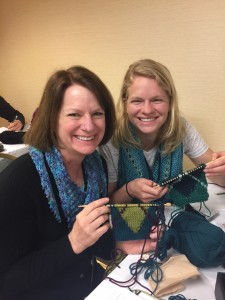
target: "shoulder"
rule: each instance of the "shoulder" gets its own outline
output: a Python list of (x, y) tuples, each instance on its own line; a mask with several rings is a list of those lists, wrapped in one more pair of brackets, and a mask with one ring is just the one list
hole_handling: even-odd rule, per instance
[(118, 156), (119, 154), (119, 149), (112, 144), (112, 141), (109, 141), (108, 143), (104, 145), (99, 147), (99, 149), (98, 149), (100, 154), (104, 157), (108, 157), (113, 156), (111, 157)]
[(208, 146), (200, 134), (197, 130), (189, 121), (185, 120), (185, 126), (186, 130), (184, 139), (183, 143), (184, 149), (184, 153), (187, 154), (188, 157), (193, 158), (197, 157), (203, 154), (208, 150)]
[(12, 163), (11, 166), (15, 168), (20, 168), (21, 166), (23, 170), (26, 170), (30, 168), (30, 167), (34, 167), (33, 161), (32, 160), (29, 154), (30, 153), (25, 153), (27, 154), (24, 154), (15, 159)]
[(185, 129), (185, 140), (189, 140), (194, 137), (198, 137), (201, 138), (201, 136), (199, 132), (197, 130), (188, 120), (184, 119), (183, 118)]
[(107, 174), (107, 166), (106, 161), (102, 155), (100, 153), (100, 157), (103, 167), (103, 168), (106, 174)]
[(191, 123), (191, 122), (184, 118), (182, 118), (182, 120), (186, 130), (188, 131), (197, 130), (195, 128)]
[(25, 154), (17, 158), (1, 173), (0, 174), (0, 184), (8, 182), (9, 183), (10, 182), (11, 184), (18, 183), (18, 184), (31, 181), (33, 177), (37, 175), (36, 169), (30, 156), (28, 153)]
[(40, 195), (42, 195), (42, 192), (40, 183), (40, 179), (37, 172), (35, 167), (29, 155), (30, 154), (24, 154), (15, 160), (7, 167), (0, 173), (0, 195), (4, 195), (1, 198), (0, 205), (6, 205), (7, 202), (9, 206), (15, 204), (17, 207), (19, 203), (22, 205), (34, 203), (30, 200), (33, 194), (35, 199), (40, 200)]

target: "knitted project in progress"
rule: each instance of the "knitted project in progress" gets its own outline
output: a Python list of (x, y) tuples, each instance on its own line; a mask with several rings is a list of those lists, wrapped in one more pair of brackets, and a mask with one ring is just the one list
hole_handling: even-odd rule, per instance
[[(158, 200), (150, 203), (149, 206), (140, 204), (120, 206), (111, 206), (111, 214), (114, 236), (116, 241), (137, 240), (149, 238), (150, 231), (153, 226), (157, 226), (161, 224), (165, 224), (164, 207), (164, 201)], [(182, 207), (190, 203), (206, 201), (208, 199), (207, 182), (203, 170), (205, 167), (204, 163), (202, 165), (161, 183), (162, 186), (168, 184), (170, 185), (170, 193), (175, 204)]]
[[(168, 179), (177, 175), (182, 172), (182, 162), (183, 148), (181, 144), (171, 153), (165, 156), (160, 155), (161, 151), (160, 148), (155, 160), (154, 174), (153, 175), (147, 163), (142, 150), (137, 148), (127, 146), (120, 147), (119, 151), (118, 172), (119, 170), (118, 179), (118, 188), (131, 181), (137, 178), (145, 178), (153, 180), (160, 183)], [(115, 239), (119, 241), (141, 239), (149, 238), (150, 229), (152, 226), (156, 226), (165, 222), (164, 213), (164, 203), (169, 202), (169, 196), (167, 196), (157, 200), (147, 207), (137, 206), (121, 208), (115, 207), (111, 209), (112, 220), (114, 231)], [(142, 202), (138, 199), (132, 199), (132, 203), (142, 204)]]
[(120, 241), (134, 240), (147, 239), (149, 238), (150, 230), (153, 226), (157, 226), (165, 223), (164, 210), (164, 204), (159, 204), (152, 205), (148, 205), (136, 204), (129, 206), (129, 204), (124, 206), (111, 206), (111, 217), (113, 229), (114, 236), (115, 240)]
[(202, 202), (208, 200), (209, 195), (208, 192), (208, 184), (205, 175), (203, 171), (205, 167), (205, 164), (202, 164), (197, 167), (177, 176), (161, 183), (161, 186), (168, 184), (170, 185), (169, 192), (173, 203), (180, 207), (184, 207), (186, 204), (198, 202)]

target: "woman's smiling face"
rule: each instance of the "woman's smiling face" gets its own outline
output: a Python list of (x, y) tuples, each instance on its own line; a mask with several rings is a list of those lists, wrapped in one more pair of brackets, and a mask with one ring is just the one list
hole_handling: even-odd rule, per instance
[(74, 84), (68, 88), (65, 92), (61, 109), (59, 113), (57, 136), (61, 152), (63, 157), (69, 159), (84, 158), (85, 156), (94, 152), (104, 136), (105, 130), (105, 113), (94, 94), (84, 87), (78, 84)]
[(163, 125), (167, 119), (170, 109), (169, 98), (166, 93), (158, 84), (156, 80), (149, 78), (141, 76), (136, 76), (133, 81), (131, 85), (128, 89), (128, 98), (125, 102), (125, 108), (129, 118), (129, 121), (136, 127), (138, 136), (141, 140), (148, 136), (156, 137), (160, 129)]

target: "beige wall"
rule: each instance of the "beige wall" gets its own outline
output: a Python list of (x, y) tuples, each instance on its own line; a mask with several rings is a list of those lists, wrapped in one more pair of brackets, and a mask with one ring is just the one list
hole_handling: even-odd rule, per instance
[(174, 78), (180, 101), (180, 107), (185, 116), (196, 126), (210, 146), (216, 150), (225, 149), (225, 0), (73, 0), (0, 0), (0, 94), (23, 112), (29, 122), (32, 114), (40, 99), (44, 85), (50, 74), (58, 68), (65, 68), (75, 64), (82, 64), (96, 72), (106, 82), (116, 101), (118, 97), (121, 81), (125, 71), (130, 63), (141, 58), (152, 58), (165, 64), (170, 70)]

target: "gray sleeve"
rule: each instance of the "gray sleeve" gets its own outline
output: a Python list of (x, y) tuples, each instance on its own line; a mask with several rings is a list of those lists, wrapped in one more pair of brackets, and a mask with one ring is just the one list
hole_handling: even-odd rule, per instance
[(202, 155), (207, 151), (209, 147), (208, 146), (203, 139), (196, 129), (187, 121), (185, 119), (186, 127), (186, 136), (185, 136), (183, 144), (184, 148), (184, 153), (190, 158), (194, 158), (198, 157)]
[(107, 144), (98, 148), (99, 153), (103, 156), (105, 160), (107, 165), (108, 175), (108, 179), (109, 183), (117, 182), (118, 180), (118, 166), (119, 150), (113, 146), (111, 142), (108, 142)]

